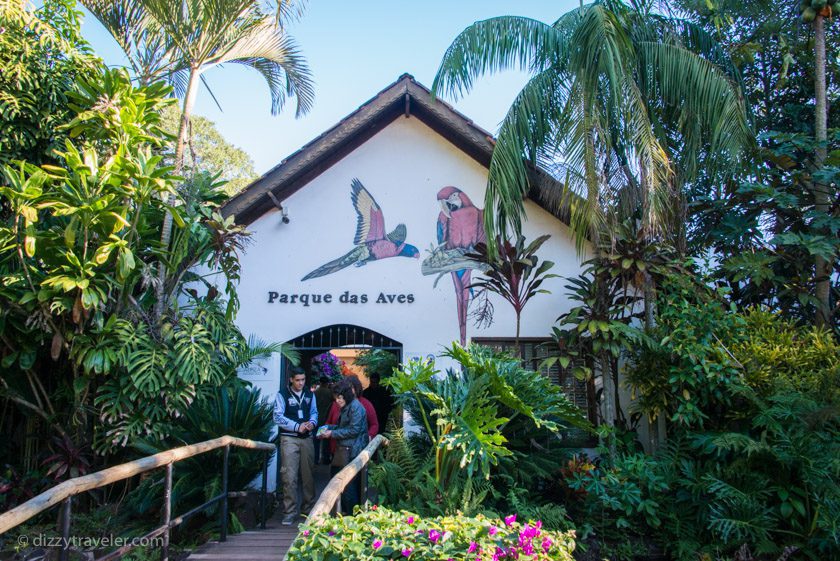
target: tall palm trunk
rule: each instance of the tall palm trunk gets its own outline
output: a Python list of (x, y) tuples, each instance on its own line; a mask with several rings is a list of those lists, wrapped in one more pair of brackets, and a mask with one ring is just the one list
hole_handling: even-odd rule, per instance
[[(188, 84), (182, 107), (182, 114), (179, 124), (175, 154), (175, 174), (179, 175), (183, 172), (184, 154), (190, 127), (190, 117), (197, 97), (199, 72), (198, 67), (193, 67), (190, 72)], [(158, 270), (158, 283), (156, 287), (156, 302), (155, 306), (156, 316), (160, 317), (168, 304), (165, 300), (166, 296), (165, 288), (166, 270), (165, 264), (161, 261)], [(168, 211), (164, 216), (161, 234), (161, 246), (164, 251), (168, 249), (171, 238), (173, 217)], [(175, 196), (170, 194), (167, 201), (170, 206), (175, 204)]]
[[(591, 119), (592, 98), (585, 96), (582, 102), (585, 132), (585, 150), (588, 156), (585, 163), (585, 168), (587, 188), (587, 203), (590, 207), (590, 212), (596, 213), (599, 206), (599, 197), (600, 189), (599, 180), (595, 166), (595, 138), (594, 125)], [(598, 355), (598, 362), (601, 370), (602, 382), (603, 414), (607, 426), (615, 426), (617, 403), (615, 398), (616, 390), (612, 373), (612, 365), (606, 350), (602, 350)], [(592, 219), (589, 226), (592, 246), (595, 259), (601, 257), (601, 238), (597, 219)], [(596, 305), (599, 311), (609, 309), (608, 295), (605, 290), (600, 275), (596, 274), (595, 281), (598, 285)], [(610, 444), (611, 453), (615, 453), (614, 438)]]
[[(826, 58), (825, 37), (825, 17), (818, 14), (814, 21), (815, 45), (815, 135), (817, 146), (815, 152), (814, 166), (817, 171), (822, 168), (827, 154)], [(816, 284), (815, 295), (818, 301), (815, 324), (819, 326), (829, 326), (831, 321), (830, 294), (830, 278), (834, 263), (821, 256), (815, 256), (815, 276)], [(813, 189), (815, 207), (818, 212), (829, 212), (831, 201), (828, 190), (829, 186), (822, 182), (815, 181)]]

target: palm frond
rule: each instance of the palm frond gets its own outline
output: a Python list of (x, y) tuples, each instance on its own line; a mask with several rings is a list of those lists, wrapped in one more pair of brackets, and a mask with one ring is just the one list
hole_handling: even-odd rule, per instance
[(535, 164), (553, 143), (556, 133), (557, 121), (563, 119), (557, 107), (564, 99), (564, 83), (561, 76), (551, 69), (538, 74), (531, 79), (517, 96), (503, 120), (490, 164), (485, 202), (486, 207), (497, 211), (484, 213), (487, 232), (519, 233), (521, 229), (521, 217), (524, 212), (523, 200), (530, 190), (526, 161)]
[(308, 2), (307, 0), (278, 0), (275, 11), (275, 18), (278, 25), (283, 27), (288, 23), (297, 21), (305, 12)]
[(436, 95), (442, 92), (457, 99), (472, 87), (474, 80), (482, 75), (516, 67), (531, 70), (543, 68), (546, 61), (551, 59), (562, 48), (559, 42), (561, 37), (554, 28), (540, 21), (523, 17), (503, 16), (474, 23), (459, 34), (445, 53), (432, 85), (432, 92)]
[(112, 36), (126, 55), (134, 73), (142, 84), (149, 84), (166, 72), (166, 68), (170, 64), (169, 49), (165, 34), (147, 9), (145, 3), (128, 0), (84, 0), (80, 2), (85, 6)]
[(638, 45), (642, 63), (650, 69), (650, 77), (665, 103), (679, 108), (678, 113), (700, 124), (700, 128), (705, 130), (710, 146), (710, 151), (718, 156), (715, 160), (718, 164), (737, 162), (742, 151), (752, 143), (752, 136), (746, 116), (745, 104), (737, 84), (716, 65), (680, 45), (652, 42), (644, 42)]
[(271, 107), (272, 114), (278, 114), (289, 96), (296, 99), (296, 116), (301, 116), (311, 109), (314, 99), (314, 87), (308, 65), (293, 38), (285, 34), (282, 29), (270, 18), (266, 17), (252, 27), (226, 50), (220, 50), (217, 55), (207, 61), (209, 65), (229, 62), (246, 65), (262, 74), (270, 90), (272, 102)]

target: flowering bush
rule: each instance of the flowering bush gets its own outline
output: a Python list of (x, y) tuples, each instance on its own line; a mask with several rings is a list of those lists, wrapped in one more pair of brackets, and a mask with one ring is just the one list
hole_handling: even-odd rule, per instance
[(332, 382), (339, 381), (342, 377), (344, 363), (334, 355), (328, 352), (325, 352), (312, 358), (312, 368), (317, 377), (326, 376)]
[(516, 559), (534, 561), (573, 561), (574, 532), (557, 532), (545, 530), (540, 522), (519, 523), (514, 514), (501, 521), (480, 516), (470, 517), (451, 516), (422, 518), (415, 514), (373, 506), (359, 511), (353, 516), (330, 518), (319, 524), (311, 523), (301, 527), (301, 532), (289, 552), (289, 561), (320, 561), (396, 559), (406, 561), (498, 561)]

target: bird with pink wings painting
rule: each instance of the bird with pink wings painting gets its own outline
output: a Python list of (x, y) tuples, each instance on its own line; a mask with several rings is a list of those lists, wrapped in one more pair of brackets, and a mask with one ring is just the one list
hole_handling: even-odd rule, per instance
[(303, 277), (302, 281), (331, 274), (352, 265), (359, 267), (371, 262), (392, 257), (406, 257), (419, 258), (419, 251), (415, 246), (405, 243), (407, 232), (405, 224), (398, 224), (395, 229), (386, 235), (384, 216), (380, 207), (372, 196), (358, 179), (354, 178), (351, 183), (351, 199), (357, 214), (357, 225), (354, 240), (355, 247), (342, 256), (323, 265)]
[(486, 237), (483, 225), (483, 210), (476, 207), (466, 193), (453, 186), (447, 186), (438, 191), (437, 198), (441, 206), (437, 224), (437, 239), (441, 250), (447, 254), (452, 268), (463, 265), (464, 269), (450, 270), (455, 290), (461, 345), (466, 344), (467, 313), (471, 294), (471, 269), (480, 269), (480, 265), (464, 260), (465, 254), (474, 250), (476, 244), (486, 242)]

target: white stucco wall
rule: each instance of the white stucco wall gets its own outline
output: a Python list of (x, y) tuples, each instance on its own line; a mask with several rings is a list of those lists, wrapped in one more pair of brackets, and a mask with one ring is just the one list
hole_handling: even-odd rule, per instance
[[(435, 195), (444, 186), (453, 185), (466, 193), (477, 207), (483, 207), (487, 170), (414, 117), (401, 117), (283, 202), (291, 223), (283, 224), (279, 211), (270, 211), (248, 226), (254, 237), (241, 260), (242, 274), (238, 291), (242, 303), (237, 322), (245, 335), (254, 334), (266, 341), (286, 341), (323, 326), (347, 323), (369, 328), (402, 343), (405, 359), (439, 353), (443, 347), (459, 337), (454, 285), (448, 273), (433, 287), (435, 277), (421, 275), (421, 262), (433, 245), (437, 245), (437, 223), (440, 207)], [(407, 228), (407, 242), (420, 249), (420, 259), (395, 257), (372, 262), (360, 267), (350, 267), (323, 277), (300, 281), (306, 274), (352, 249), (357, 219), (350, 195), (352, 178), (359, 178), (384, 212), (386, 232), (403, 222)], [(539, 251), (540, 258), (555, 261), (554, 274), (576, 276), (581, 266), (566, 226), (530, 201), (524, 231), (528, 240), (547, 232), (553, 236)], [(570, 308), (561, 279), (552, 279), (543, 286), (553, 294), (537, 296), (524, 310), (521, 333), (522, 337), (546, 337), (559, 315)], [(480, 330), (469, 322), (468, 337), (514, 337), (516, 319), (508, 303), (496, 297), (493, 326)], [(268, 396), (273, 396), (280, 384), (280, 360), (277, 356), (241, 374)], [(282, 294), (332, 294), (331, 304), (267, 303), (270, 290)], [(379, 295), (413, 295), (413, 303), (375, 303)], [(344, 292), (368, 297), (367, 303), (351, 304), (338, 302)]]

